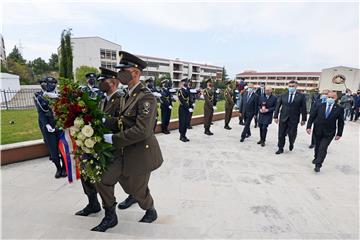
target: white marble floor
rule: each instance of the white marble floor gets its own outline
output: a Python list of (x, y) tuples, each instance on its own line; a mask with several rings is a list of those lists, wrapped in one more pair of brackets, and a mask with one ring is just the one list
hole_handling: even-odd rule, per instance
[[(74, 216), (75, 212), (85, 206), (86, 198), (82, 191), (80, 181), (70, 185), (64, 179), (58, 180), (53, 179), (54, 170), (52, 164), (45, 158), (5, 166), (1, 168), (2, 184), (1, 192), (2, 210), (2, 238), (85, 239), (95, 238), (254, 238), (339, 239), (359, 239), (359, 123), (346, 123), (343, 139), (331, 143), (326, 161), (320, 173), (314, 173), (312, 162), (313, 151), (308, 148), (310, 138), (305, 132), (305, 127), (299, 127), (295, 150), (289, 153), (286, 146), (285, 154), (275, 156), (277, 137), (277, 124), (270, 125), (266, 148), (256, 145), (260, 130), (252, 128), (252, 136), (243, 143), (238, 142), (243, 126), (238, 126), (235, 117), (232, 121), (233, 131), (224, 130), (222, 121), (216, 122), (212, 128), (214, 136), (204, 136), (202, 125), (188, 131), (189, 143), (180, 143), (178, 131), (172, 131), (170, 135), (157, 134), (165, 160), (163, 166), (151, 175), (150, 187), (159, 215), (158, 220), (152, 224), (137, 223), (144, 213), (136, 204), (127, 210), (117, 210), (119, 225), (105, 233), (96, 233), (88, 230), (98, 224), (103, 217), (104, 211), (89, 217)], [(116, 191), (118, 202), (127, 197), (118, 185)]]

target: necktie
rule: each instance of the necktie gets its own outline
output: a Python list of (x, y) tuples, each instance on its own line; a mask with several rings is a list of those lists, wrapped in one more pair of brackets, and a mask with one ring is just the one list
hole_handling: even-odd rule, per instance
[(248, 93), (247, 99), (247, 103), (251, 97), (251, 93)]
[(325, 114), (326, 120), (329, 116), (331, 111), (331, 106), (330, 103), (327, 107)]
[(290, 94), (289, 103), (292, 103), (293, 99), (293, 94)]

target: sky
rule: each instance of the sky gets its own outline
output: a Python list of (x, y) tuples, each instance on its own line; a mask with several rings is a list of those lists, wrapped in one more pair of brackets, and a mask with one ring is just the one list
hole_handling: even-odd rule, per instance
[(354, 1), (328, 2), (320, 1), (316, 2), (262, 1), (188, 1), (130, 1), (100, 0), (52, 1), (35, 1), (3, 0), (1, 4), (1, 31), (3, 35), (7, 54), (17, 45), (21, 43), (23, 56), (29, 61), (39, 57), (48, 60), (52, 52), (56, 53), (60, 40), (60, 36), (63, 29), (71, 28), (74, 37), (98, 36), (120, 44), (123, 50), (137, 54), (211, 64), (225, 67), (230, 78), (245, 70), (266, 71), (321, 71), (321, 69), (340, 65), (359, 68), (359, 2)]

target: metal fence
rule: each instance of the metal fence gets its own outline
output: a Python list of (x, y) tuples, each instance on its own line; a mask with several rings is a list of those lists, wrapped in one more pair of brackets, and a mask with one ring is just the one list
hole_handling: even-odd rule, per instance
[(15, 90), (0, 90), (1, 96), (1, 108), (2, 110), (7, 109), (5, 110), (14, 109), (28, 109), (35, 108), (35, 104), (33, 99), (35, 91), (36, 92), (40, 90), (38, 89), (22, 89), (17, 91)]

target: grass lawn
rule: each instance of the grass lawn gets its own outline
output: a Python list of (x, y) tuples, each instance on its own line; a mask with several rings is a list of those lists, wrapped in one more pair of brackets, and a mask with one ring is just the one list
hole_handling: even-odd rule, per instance
[[(0, 144), (7, 144), (25, 141), (40, 139), (42, 138), (42, 136), (38, 126), (36, 109), (28, 109), (26, 110), (1, 110), (1, 140)], [(203, 107), (205, 101), (201, 100), (196, 101), (193, 117), (194, 116), (203, 114)], [(178, 118), (178, 113), (179, 101), (173, 103), (172, 115), (171, 118), (174, 119)], [(224, 101), (219, 101), (217, 105), (217, 112), (224, 111)], [(14, 121), (14, 124), (10, 124), (10, 121)], [(161, 117), (159, 115), (158, 120), (160, 121)], [(160, 107), (158, 113), (161, 114)]]

